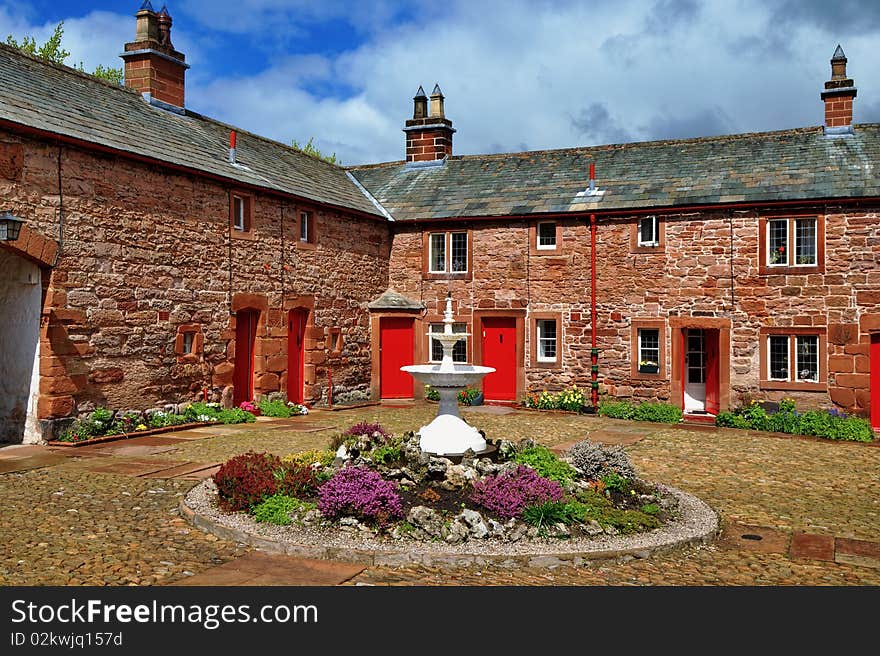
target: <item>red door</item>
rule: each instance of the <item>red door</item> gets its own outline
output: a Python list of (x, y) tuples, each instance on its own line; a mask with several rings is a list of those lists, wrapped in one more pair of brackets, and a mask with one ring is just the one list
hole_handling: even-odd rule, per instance
[(235, 356), (233, 383), (234, 390), (233, 397), (235, 407), (244, 401), (253, 401), (254, 348), (259, 312), (254, 310), (241, 310), (236, 313)]
[(871, 420), (872, 427), (876, 429), (880, 429), (880, 333), (872, 333), (870, 347), (870, 398)]
[(482, 365), (496, 368), (495, 372), (488, 374), (483, 380), (484, 399), (489, 400), (516, 401), (516, 319), (512, 317), (487, 317), (482, 319)]
[(714, 415), (718, 414), (720, 408), (719, 371), (719, 339), (720, 331), (716, 329), (705, 329), (704, 333), (705, 365), (706, 397), (705, 408), (707, 413)]
[(287, 382), (287, 393), (288, 401), (300, 404), (303, 402), (304, 364), (304, 339), (309, 310), (303, 309), (294, 309), (289, 312), (288, 323), (288, 359)]
[(404, 317), (386, 317), (380, 319), (380, 397), (384, 399), (401, 398), (413, 398), (414, 380), (410, 374), (400, 370), (401, 366), (413, 365), (414, 341), (414, 319)]

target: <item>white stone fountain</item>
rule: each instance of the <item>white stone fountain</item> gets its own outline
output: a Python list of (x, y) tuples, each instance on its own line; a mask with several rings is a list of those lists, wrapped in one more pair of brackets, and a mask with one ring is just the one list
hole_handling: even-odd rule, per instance
[(422, 451), (439, 455), (460, 455), (470, 448), (476, 453), (487, 451), (487, 443), (478, 430), (464, 421), (459, 414), (457, 397), (460, 391), (478, 382), (486, 375), (495, 371), (492, 367), (476, 366), (469, 364), (454, 363), (452, 353), (454, 345), (460, 340), (467, 337), (470, 333), (453, 333), (453, 317), (451, 293), (447, 294), (443, 333), (428, 333), (429, 337), (437, 340), (442, 344), (443, 356), (439, 365), (428, 364), (404, 366), (401, 370), (411, 374), (418, 382), (430, 385), (438, 392), (440, 397), (437, 417), (418, 431)]

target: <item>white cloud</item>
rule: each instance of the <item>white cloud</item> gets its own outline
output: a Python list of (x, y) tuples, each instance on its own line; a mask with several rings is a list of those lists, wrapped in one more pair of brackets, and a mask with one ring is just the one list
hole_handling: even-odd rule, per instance
[[(420, 83), (428, 92), (437, 81), (445, 92), (447, 116), (455, 122), (455, 153), (564, 147), (609, 142), (627, 135), (636, 140), (779, 129), (822, 124), (823, 110), (819, 94), (830, 73), (829, 59), (838, 41), (843, 41), (860, 94), (856, 106), (874, 107), (880, 94), (880, 73), (873, 65), (877, 34), (832, 34), (810, 22), (790, 21), (785, 34), (773, 33), (771, 10), (755, 0), (738, 4), (665, 0), (653, 4), (623, 0), (615, 3), (507, 2), (499, 12), (496, 5), (461, 1), (444, 4), (446, 11), (427, 20), (380, 30), (358, 49), (323, 62), (319, 70), (303, 61), (286, 60), (253, 79), (254, 85), (233, 92), (220, 80), (190, 96), (232, 122), (245, 120), (277, 135), (304, 138), (314, 135), (320, 149), (332, 147), (347, 163), (402, 159), (404, 138), (400, 130), (412, 112), (411, 98)], [(309, 94), (307, 77), (322, 78), (353, 87), (355, 96), (337, 101)], [(601, 119), (594, 125), (583, 124), (591, 116)]]
[[(877, 120), (880, 106), (880, 68), (875, 67), (878, 33), (874, 22), (817, 20), (814, 12), (799, 16), (792, 2), (666, 0), (601, 2), (547, 1), (472, 2), (467, 0), (403, 5), (399, 3), (289, 2), (278, 0), (176, 0), (170, 8), (177, 17), (173, 39), (192, 65), (187, 80), (188, 105), (194, 110), (284, 142), (314, 140), (316, 146), (350, 164), (401, 159), (404, 154), (403, 122), (412, 115), (412, 96), (420, 84), (429, 92), (438, 81), (446, 96), (446, 111), (457, 129), (454, 151), (458, 154), (567, 147), (619, 141), (779, 129), (821, 124), (824, 116), (819, 93), (830, 74), (829, 58), (839, 41), (849, 57), (849, 71), (860, 90), (855, 106), (855, 121)], [(326, 20), (346, 21), (362, 34), (362, 44), (338, 55), (288, 56), (283, 37), (265, 46), (272, 55), (271, 66), (248, 77), (216, 75), (223, 62), (202, 60), (210, 42), (219, 43), (233, 33), (251, 35), (255, 41), (268, 30), (283, 35), (317, 27)], [(87, 16), (65, 20), (65, 45), (88, 69), (99, 63), (117, 65), (123, 43), (134, 35), (133, 17), (94, 11)], [(25, 15), (0, 6), (0, 32), (48, 37), (55, 22), (33, 26)], [(201, 29), (180, 30), (177, 24), (189, 20), (201, 21)], [(780, 6), (787, 12), (783, 30), (779, 25)]]

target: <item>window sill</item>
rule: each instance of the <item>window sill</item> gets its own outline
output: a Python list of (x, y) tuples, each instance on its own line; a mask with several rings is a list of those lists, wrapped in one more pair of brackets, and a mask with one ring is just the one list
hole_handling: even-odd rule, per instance
[(828, 386), (824, 383), (811, 383), (786, 381), (760, 380), (760, 389), (769, 390), (807, 391), (826, 391)]
[(423, 272), (422, 278), (426, 280), (471, 280), (473, 275), (469, 272), (446, 273), (442, 272)]
[(532, 368), (541, 369), (561, 369), (561, 363), (559, 360), (553, 361), (537, 361), (537, 360), (532, 363)]
[(631, 372), (631, 378), (634, 380), (644, 380), (646, 381), (651, 380), (662, 381), (667, 379), (665, 371), (661, 370), (656, 373), (651, 373), (641, 372), (637, 371)]
[(314, 242), (308, 242), (300, 240), (296, 240), (296, 248), (302, 250), (314, 250), (317, 248), (317, 244)]
[(257, 238), (253, 231), (242, 231), (234, 229), (230, 229), (230, 238), (235, 239), (250, 241), (256, 241)]
[(177, 355), (177, 364), (192, 364), (199, 363), (200, 359), (199, 355), (193, 354), (189, 354), (185, 355)]
[(795, 275), (820, 274), (825, 272), (824, 265), (768, 265), (764, 264), (759, 267), (759, 275)]
[(635, 246), (631, 247), (630, 252), (632, 254), (665, 254), (665, 245), (661, 244), (658, 244), (653, 246)]

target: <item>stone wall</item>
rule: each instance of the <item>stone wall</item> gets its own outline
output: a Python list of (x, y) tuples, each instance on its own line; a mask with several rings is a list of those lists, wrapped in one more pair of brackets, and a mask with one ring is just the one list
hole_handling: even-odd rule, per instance
[[(17, 159), (0, 163), (0, 189), (8, 208), (45, 236), (58, 238), (62, 203), (64, 220), (62, 253), (52, 273), (43, 310), (39, 415), (43, 420), (70, 416), (96, 405), (142, 409), (221, 392), (231, 381), (231, 364), (234, 360), (234, 298), (245, 294), (258, 297), (263, 307), (255, 355), (255, 391), (261, 394), (286, 389), (286, 310), (301, 306), (310, 310), (306, 349), (306, 401), (317, 402), (326, 397), (327, 369), (333, 369), (333, 383), (340, 393), (369, 389), (370, 365), (369, 320), (365, 305), (386, 288), (390, 238), (384, 221), (353, 217), (321, 205), (255, 193), (253, 200), (253, 231), (249, 238), (230, 237), (230, 193), (235, 186), (65, 145), (60, 151), (62, 194), (58, 189), (59, 146), (4, 133), (0, 159)], [(314, 211), (318, 243), (298, 248), (296, 219), (301, 209)], [(178, 353), (180, 327), (198, 331), (201, 351), (190, 357)], [(339, 352), (326, 350), (326, 331), (340, 328), (343, 349)]]
[[(681, 214), (664, 217), (661, 245), (654, 249), (634, 248), (634, 234), (639, 216), (597, 219), (597, 335), (602, 391), (616, 396), (681, 402), (673, 397), (670, 319), (690, 321), (717, 319), (730, 324), (730, 353), (720, 355), (729, 361), (730, 395), (721, 404), (733, 407), (750, 398), (778, 399), (793, 396), (801, 407), (827, 406), (832, 402), (849, 411), (866, 414), (869, 407), (869, 331), (880, 330), (880, 226), (877, 208), (800, 207), (783, 216), (808, 215), (825, 217), (825, 266), (808, 272), (763, 273), (759, 264), (759, 218), (771, 215), (753, 210)], [(473, 313), (482, 309), (527, 310), (523, 373), (527, 390), (560, 389), (573, 383), (588, 389), (590, 377), (590, 239), (588, 218), (561, 220), (561, 249), (544, 255), (531, 247), (528, 221), (472, 222), (473, 276), (465, 280), (437, 280), (423, 274), (423, 231), (450, 229), (444, 225), (396, 225), (390, 265), (390, 285), (407, 296), (425, 303), (431, 316), (443, 312), (439, 304), (449, 288), (457, 302), (456, 316), (474, 333)], [(813, 327), (827, 336), (827, 349), (820, 357), (827, 366), (826, 389), (768, 389), (760, 387), (760, 330), (774, 327)], [(665, 374), (656, 379), (633, 379), (632, 352), (632, 320), (662, 320), (665, 330)], [(561, 366), (545, 367), (531, 361), (532, 314), (557, 312), (561, 318), (562, 354)]]

